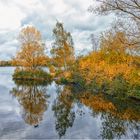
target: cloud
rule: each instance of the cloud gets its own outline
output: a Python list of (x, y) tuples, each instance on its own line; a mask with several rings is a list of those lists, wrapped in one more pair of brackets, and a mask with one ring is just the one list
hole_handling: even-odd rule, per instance
[[(52, 31), (55, 25), (57, 20), (58, 20), (64, 23), (64, 26), (66, 30), (72, 33), (75, 44), (75, 50), (77, 51), (90, 50), (91, 46), (89, 37), (91, 33), (98, 33), (104, 30), (109, 27), (113, 19), (113, 15), (105, 16), (97, 16), (92, 14), (87, 11), (88, 7), (94, 2), (91, 0), (56, 0), (23, 0), (25, 1), (13, 0), (1, 0), (0, 3), (0, 18), (1, 16), (0, 23), (0, 59), (9, 59), (10, 57), (15, 55), (16, 49), (18, 47), (18, 43), (16, 39), (20, 30), (22, 26), (29, 25), (29, 24), (33, 25), (38, 28), (37, 29), (41, 31), (43, 38), (44, 42), (46, 42), (46, 46), (50, 49), (51, 45), (50, 45), (53, 40)], [(96, 3), (93, 4), (96, 5)]]
[(1, 3), (0, 6), (0, 30), (5, 30), (3, 31), (8, 30), (12, 30), (17, 28), (20, 27), (21, 22), (20, 24), (20, 22), (24, 17), (25, 16), (24, 13), (22, 13), (19, 9), (19, 8), (11, 6), (7, 6)]
[(6, 60), (4, 59), (9, 59), (13, 58), (18, 48), (17, 44), (18, 44), (16, 39), (14, 40), (8, 41), (4, 43), (1, 45), (0, 46), (0, 58)]

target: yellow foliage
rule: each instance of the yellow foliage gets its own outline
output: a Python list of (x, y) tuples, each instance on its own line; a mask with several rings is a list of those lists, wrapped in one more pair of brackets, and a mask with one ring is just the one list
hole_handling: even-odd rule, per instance
[(127, 108), (123, 114), (122, 112), (121, 118), (125, 120), (132, 120), (139, 121), (140, 119), (140, 112), (133, 111), (133, 109), (129, 108), (128, 109)]
[(15, 65), (20, 66), (26, 69), (33, 70), (37, 69), (38, 67), (46, 65), (49, 60), (49, 58), (45, 55), (44, 48), (41, 42), (41, 35), (39, 31), (34, 27), (30, 27), (30, 26), (21, 30), (20, 37), (19, 35), (19, 40), (21, 44), (21, 49), (17, 54), (15, 58), (13, 59), (12, 64)]
[(102, 96), (103, 95), (99, 95), (95, 96), (91, 94), (87, 93), (83, 96), (82, 95), (81, 101), (83, 104), (89, 107), (95, 111), (96, 112), (100, 112), (101, 111), (106, 112), (110, 112), (114, 110), (116, 110), (116, 109), (112, 102), (105, 101)]
[(140, 119), (140, 113), (135, 111), (133, 108), (127, 108), (124, 110), (120, 112), (119, 110), (121, 109), (116, 105), (116, 106), (113, 104), (114, 103), (104, 99), (102, 94), (101, 96), (100, 94), (95, 96), (95, 95), (89, 93), (85, 93), (80, 99), (80, 100), (83, 104), (87, 106), (93, 110), (95, 110), (93, 111), (97, 113), (104, 112), (108, 112), (112, 114), (112, 115), (125, 120), (132, 120), (139, 121)]
[(140, 73), (140, 68), (138, 64), (140, 63), (140, 57), (131, 55), (132, 54), (127, 53), (127, 50), (129, 50), (129, 48), (126, 48), (126, 44), (128, 40), (127, 40), (123, 34), (124, 33), (118, 33), (114, 36), (108, 35), (110, 36), (106, 38), (102, 38), (101, 45), (101, 50), (97, 51), (98, 52), (93, 52), (88, 55), (84, 57), (79, 60), (79, 70), (81, 74), (86, 80), (88, 82), (89, 82), (95, 78), (100, 83), (102, 83), (106, 79), (111, 81), (114, 77), (120, 74), (128, 81), (133, 84), (136, 83), (138, 83), (140, 80), (140, 76), (139, 71)]
[(72, 37), (70, 33), (66, 31), (65, 30), (62, 23), (57, 22), (55, 27), (53, 31), (55, 39), (53, 47), (51, 51), (53, 58), (52, 56), (52, 61), (55, 67), (60, 70), (65, 70), (65, 71), (69, 69), (73, 64), (75, 59), (74, 54), (74, 49), (73, 44)]
[(51, 75), (54, 76), (55, 76), (56, 72), (55, 67), (51, 65), (49, 68), (50, 72)]

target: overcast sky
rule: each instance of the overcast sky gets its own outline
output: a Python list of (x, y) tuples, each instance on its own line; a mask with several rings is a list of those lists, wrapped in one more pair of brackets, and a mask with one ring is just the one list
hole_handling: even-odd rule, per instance
[(109, 27), (110, 23), (112, 22), (113, 18), (110, 14), (110, 16), (97, 16), (93, 14), (88, 12), (88, 8), (91, 4), (96, 5), (96, 2), (93, 2), (93, 0), (0, 0), (0, 59), (4, 60), (5, 59), (9, 59), (12, 57), (14, 57), (17, 50), (20, 47), (17, 40), (18, 34), (20, 32), (21, 28), (28, 25), (32, 25), (36, 27), (42, 33), (43, 39), (43, 40), (46, 44), (46, 48), (50, 48), (51, 46), (52, 40), (53, 42), (52, 30), (55, 25), (57, 20), (58, 20), (64, 23), (64, 26), (67, 31), (71, 32), (73, 37), (75, 49), (77, 53), (79, 52), (83, 52), (83, 50), (90, 50), (91, 46), (91, 43), (89, 38), (92, 33), (96, 34)]

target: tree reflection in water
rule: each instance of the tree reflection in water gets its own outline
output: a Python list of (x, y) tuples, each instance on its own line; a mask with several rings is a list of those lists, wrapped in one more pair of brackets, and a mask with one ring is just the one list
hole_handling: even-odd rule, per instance
[(79, 104), (80, 103), (85, 106), (89, 107), (89, 109), (93, 111), (92, 116), (95, 118), (97, 118), (99, 115), (102, 122), (100, 133), (100, 137), (103, 139), (112, 139), (117, 138), (117, 139), (125, 137), (138, 139), (140, 136), (139, 137), (140, 125), (140, 111), (139, 104), (135, 104), (135, 103), (129, 100), (127, 100), (123, 101), (123, 105), (121, 100), (116, 98), (113, 99), (106, 96), (102, 94), (95, 95), (91, 93), (85, 91), (73, 92), (75, 91), (72, 86), (64, 86), (64, 88), (60, 90), (60, 87), (58, 91), (59, 91), (58, 96), (54, 103), (53, 107), (54, 115), (56, 119), (55, 126), (56, 124), (56, 129), (60, 137), (62, 137), (66, 132), (68, 128), (72, 127), (77, 111), (76, 113), (73, 108), (75, 104)]
[[(135, 139), (138, 139), (140, 136), (139, 137), (140, 127), (140, 110), (139, 105), (138, 105), (133, 102), (133, 104), (130, 100), (126, 101), (128, 100), (123, 101), (123, 105), (121, 100), (115, 99), (112, 100), (108, 98), (104, 95), (98, 94), (100, 95), (94, 95), (89, 93), (85, 93), (84, 95), (83, 93), (80, 99), (82, 103), (90, 108), (93, 112), (93, 117), (95, 117), (99, 115), (101, 116), (102, 124), (100, 135), (103, 139), (107, 139), (122, 138), (120, 137), (129, 135), (129, 139), (131, 133), (131, 137)], [(128, 133), (128, 132), (132, 132), (129, 134)]]
[[(68, 128), (72, 128), (75, 118), (78, 114), (76, 116), (77, 111), (74, 107), (76, 103), (76, 105), (80, 104), (80, 108), (78, 105), (77, 107), (81, 109), (81, 105), (88, 107), (92, 112), (92, 117), (95, 118), (100, 118), (101, 124), (99, 137), (103, 139), (113, 139), (128, 138), (139, 139), (140, 137), (140, 105), (135, 102), (131, 100), (125, 100), (121, 101), (120, 99), (114, 98), (109, 97), (102, 94), (97, 94), (95, 95), (86, 91), (81, 91), (77, 92), (76, 93), (72, 86), (67, 86), (69, 85), (63, 87), (59, 86), (58, 87), (57, 92), (57, 97), (53, 103), (52, 108), (54, 112), (55, 122), (55, 128), (60, 138), (65, 135)], [(43, 115), (47, 108), (47, 102), (46, 104), (47, 99), (46, 90), (46, 86), (38, 85), (37, 83), (27, 84), (28, 85), (19, 83), (11, 92), (15, 97), (16, 97), (23, 108), (22, 116), (26, 123), (27, 123), (36, 127), (37, 127), (42, 119)], [(83, 114), (89, 113), (85, 111)], [(94, 123), (93, 126), (94, 128)]]
[(56, 117), (55, 127), (56, 125), (56, 130), (58, 133), (59, 137), (63, 137), (61, 136), (65, 135), (66, 131), (68, 128), (73, 126), (73, 124), (75, 117), (75, 113), (72, 109), (73, 105), (73, 99), (74, 99), (72, 95), (71, 91), (69, 87), (65, 86), (61, 93), (60, 94), (55, 101), (52, 110), (53, 108), (55, 119)]
[(47, 97), (48, 97), (46, 93), (46, 88), (41, 83), (37, 83), (29, 81), (21, 82), (16, 81), (16, 87), (13, 88), (11, 92), (12, 95), (17, 98), (18, 101), (22, 107), (23, 108), (22, 113), (22, 117), (27, 124), (32, 125), (35, 127), (39, 127), (38, 126), (41, 121), (43, 117), (44, 112), (47, 110)]

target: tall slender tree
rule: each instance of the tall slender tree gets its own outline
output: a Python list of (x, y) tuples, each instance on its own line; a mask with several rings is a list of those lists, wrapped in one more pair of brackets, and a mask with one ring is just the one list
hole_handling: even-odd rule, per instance
[(59, 69), (68, 70), (68, 69), (72, 64), (74, 61), (74, 50), (72, 37), (70, 32), (65, 31), (65, 30), (62, 23), (58, 22), (57, 21), (55, 28), (53, 29), (53, 33), (55, 41), (54, 42), (52, 48), (51, 53), (53, 57), (53, 64)]

